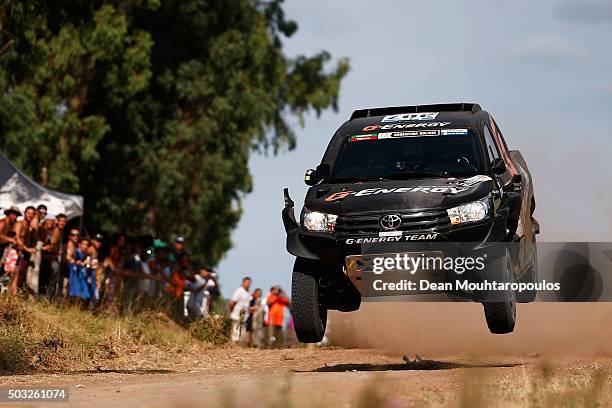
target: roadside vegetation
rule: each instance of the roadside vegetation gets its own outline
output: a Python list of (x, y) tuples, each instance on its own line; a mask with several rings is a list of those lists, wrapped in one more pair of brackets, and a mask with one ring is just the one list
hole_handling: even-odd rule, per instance
[[(551, 407), (584, 408), (607, 407), (612, 406), (612, 378), (609, 368), (592, 365), (580, 367), (557, 369), (546, 362), (537, 367), (525, 366), (521, 375), (501, 376), (489, 369), (475, 368), (466, 369), (465, 375), (461, 377), (458, 386), (442, 389), (424, 389), (416, 393), (407, 393), (395, 382), (386, 383), (384, 375), (376, 374), (373, 379), (355, 393), (348, 406), (368, 408), (431, 407), (483, 408), (496, 407), (515, 407), (544, 408)], [(306, 406), (321, 408), (337, 406), (337, 401), (333, 403), (314, 397), (310, 403), (304, 404), (300, 397), (293, 394), (292, 383), (298, 380), (289, 375), (285, 380), (275, 384), (267, 384), (267, 394), (263, 393), (257, 400), (262, 402), (259, 407), (273, 407)], [(216, 407), (241, 407), (245, 402), (237, 389), (225, 389), (214, 402)], [(191, 405), (178, 406), (186, 408)]]
[(184, 350), (198, 350), (225, 345), (228, 340), (225, 318), (221, 317), (201, 320), (187, 328), (177, 325), (162, 311), (150, 311), (120, 315), (112, 312), (93, 314), (76, 306), (65, 304), (57, 304), (44, 300), (30, 300), (14, 297), (0, 296), (0, 372), (16, 373), (45, 370), (52, 371), (75, 370), (102, 370), (106, 367), (118, 365), (127, 356), (137, 353), (145, 353), (153, 349), (181, 354)]

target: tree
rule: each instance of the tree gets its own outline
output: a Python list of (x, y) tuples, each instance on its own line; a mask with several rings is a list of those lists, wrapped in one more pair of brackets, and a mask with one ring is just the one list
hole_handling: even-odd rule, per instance
[(312, 56), (289, 57), (284, 54), (282, 41), (295, 33), (298, 25), (285, 17), (281, 0), (155, 0), (28, 2), (3, 0), (0, 7), (0, 46), (8, 45), (0, 60), (0, 148), (29, 175), (48, 187), (85, 195), (86, 225), (112, 233), (151, 234), (168, 238), (176, 232), (188, 237), (197, 256), (215, 264), (231, 246), (230, 234), (241, 216), (241, 199), (253, 188), (247, 160), (254, 149), (278, 151), (295, 147), (295, 136), (287, 120), (293, 116), (302, 122), (304, 113), (337, 108), (340, 83), (348, 71), (348, 62), (342, 58), (330, 69), (331, 56), (324, 51)]

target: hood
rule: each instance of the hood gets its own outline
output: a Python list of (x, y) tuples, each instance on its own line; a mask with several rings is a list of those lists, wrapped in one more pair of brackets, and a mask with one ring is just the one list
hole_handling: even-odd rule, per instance
[(334, 184), (322, 184), (310, 188), (305, 199), (305, 207), (311, 210), (326, 212), (339, 215), (371, 211), (391, 211), (437, 209), (444, 209), (480, 199), (490, 193), (494, 186), (492, 178), (483, 174), (468, 178), (416, 178), (405, 180), (390, 180), (372, 181), (360, 183)]

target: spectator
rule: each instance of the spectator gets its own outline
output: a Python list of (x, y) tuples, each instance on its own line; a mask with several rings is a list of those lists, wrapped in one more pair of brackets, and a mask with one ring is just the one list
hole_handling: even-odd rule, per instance
[(245, 321), (245, 315), (248, 311), (249, 305), (252, 298), (251, 294), (248, 292), (251, 284), (251, 277), (245, 277), (242, 281), (242, 285), (238, 288), (236, 290), (230, 300), (228, 305), (230, 314), (230, 318), (232, 326), (231, 337), (232, 341), (237, 342), (241, 341), (244, 334), (243, 328)]
[(206, 268), (200, 268), (199, 273), (188, 279), (185, 283), (185, 289), (190, 291), (191, 294), (187, 303), (187, 309), (190, 319), (195, 320), (208, 315), (208, 307), (209, 289), (216, 286), (215, 282), (212, 278), (212, 273)]
[(91, 260), (91, 267), (94, 272), (95, 270), (95, 294), (94, 299), (99, 301), (102, 290), (102, 285), (104, 281), (104, 264), (101, 252), (103, 243), (103, 236), (100, 234), (96, 234), (92, 240), (92, 242), (88, 250), (88, 255)]
[(169, 267), (164, 271), (164, 275), (168, 281), (170, 288), (166, 287), (166, 292), (172, 294), (173, 298), (172, 300), (174, 311), (173, 313), (177, 322), (182, 323), (187, 314), (186, 305), (188, 300), (186, 298), (188, 294), (184, 292), (184, 285), (189, 273), (189, 267), (190, 261), (185, 246), (185, 240), (183, 236), (177, 234), (169, 256)]
[(29, 206), (24, 210), (24, 215), (22, 220), (16, 223), (15, 227), (16, 237), (20, 251), (20, 259), (18, 268), (17, 285), (18, 288), (22, 287), (26, 281), (28, 269), (30, 265), (30, 262), (37, 253), (35, 248), (36, 244), (37, 232), (38, 226), (35, 220), (36, 215), (36, 211), (33, 206)]
[(55, 216), (51, 214), (46, 214), (43, 224), (39, 229), (39, 236), (38, 240), (42, 243), (41, 254), (40, 272), (39, 276), (38, 293), (41, 295), (46, 295), (48, 286), (51, 278), (52, 272), (53, 255), (51, 242), (56, 226)]
[(59, 213), (56, 217), (55, 227), (52, 233), (50, 241), (43, 249), (47, 251), (51, 260), (51, 274), (49, 284), (47, 289), (47, 293), (50, 298), (61, 296), (63, 291), (65, 278), (62, 273), (62, 256), (64, 252), (64, 245), (62, 240), (67, 221), (67, 215)]
[(70, 264), (70, 270), (69, 293), (70, 296), (82, 299), (84, 305), (94, 297), (95, 293), (95, 274), (91, 267), (91, 257), (88, 255), (89, 251), (90, 241), (86, 238), (81, 238), (74, 252), (74, 256)]
[(37, 222), (39, 226), (42, 225), (46, 218), (48, 210), (46, 205), (42, 204), (41, 204), (37, 206), (36, 211), (36, 216)]
[(106, 279), (104, 301), (107, 306), (112, 304), (121, 284), (120, 274), (124, 266), (127, 253), (126, 237), (123, 235), (119, 235), (114, 243), (111, 247), (108, 258), (105, 261), (106, 265), (110, 268), (109, 273)]
[(13, 244), (17, 244), (17, 240), (15, 235), (13, 233), (9, 238), (9, 233), (15, 231), (15, 227), (17, 223), (17, 217), (22, 215), (18, 208), (13, 206), (3, 212), (6, 217), (0, 220), (0, 249), (3, 251), (6, 246)]
[(183, 236), (178, 235), (175, 240), (170, 256), (170, 261), (172, 264), (173, 268), (180, 267), (184, 268), (187, 263), (188, 265), (188, 260), (184, 259), (188, 257), (187, 253), (185, 249), (185, 240)]
[(278, 347), (282, 346), (284, 341), (283, 336), (284, 316), (285, 308), (289, 306), (289, 301), (281, 287), (275, 286), (271, 288), (271, 292), (267, 299), (268, 311), (268, 318), (267, 322), (270, 332), (270, 341), (274, 347)]
[[(14, 242), (10, 243), (4, 248), (0, 265), (5, 273), (9, 275), (9, 292), (11, 295), (15, 295), (18, 289), (17, 284), (18, 264), (19, 254), (17, 248), (17, 244), (15, 239)], [(7, 238), (15, 238), (16, 234), (13, 230), (7, 233)]]
[(254, 345), (258, 347), (261, 346), (261, 330), (263, 322), (261, 318), (263, 313), (263, 309), (261, 303), (262, 291), (260, 288), (256, 288), (252, 294), (252, 298), (249, 304), (249, 309), (248, 316), (246, 321), (247, 345)]
[(165, 291), (171, 298), (173, 314), (174, 319), (177, 323), (182, 324), (184, 319), (184, 292), (185, 282), (187, 278), (187, 270), (177, 266), (172, 272)]

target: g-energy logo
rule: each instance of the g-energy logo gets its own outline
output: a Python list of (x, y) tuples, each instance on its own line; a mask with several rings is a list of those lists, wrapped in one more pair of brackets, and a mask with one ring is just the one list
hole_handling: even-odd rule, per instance
[(356, 191), (342, 191), (333, 193), (326, 197), (324, 200), (328, 202), (338, 201), (342, 200), (351, 195), (358, 197), (381, 194), (402, 193), (444, 193), (457, 194), (469, 190), (469, 186), (446, 187), (442, 186), (422, 186), (418, 187), (411, 187), (391, 188), (387, 189), (383, 188), (373, 188)]
[(423, 112), (421, 113), (412, 113), (400, 114), (388, 115), (384, 116), (381, 122), (387, 122), (410, 121), (433, 120), (438, 116), (439, 112)]
[(438, 235), (437, 233), (432, 233), (430, 234), (413, 234), (394, 236), (365, 237), (348, 238), (344, 241), (347, 245), (356, 244), (381, 243), (388, 242), (393, 242), (420, 241), (424, 240), (429, 241), (435, 241)]
[(384, 130), (405, 129), (420, 128), (443, 127), (447, 126), (451, 124), (451, 122), (439, 122), (434, 122), (408, 123), (401, 123), (378, 125), (370, 125), (366, 126), (361, 130), (367, 132), (371, 132), (377, 130)]

